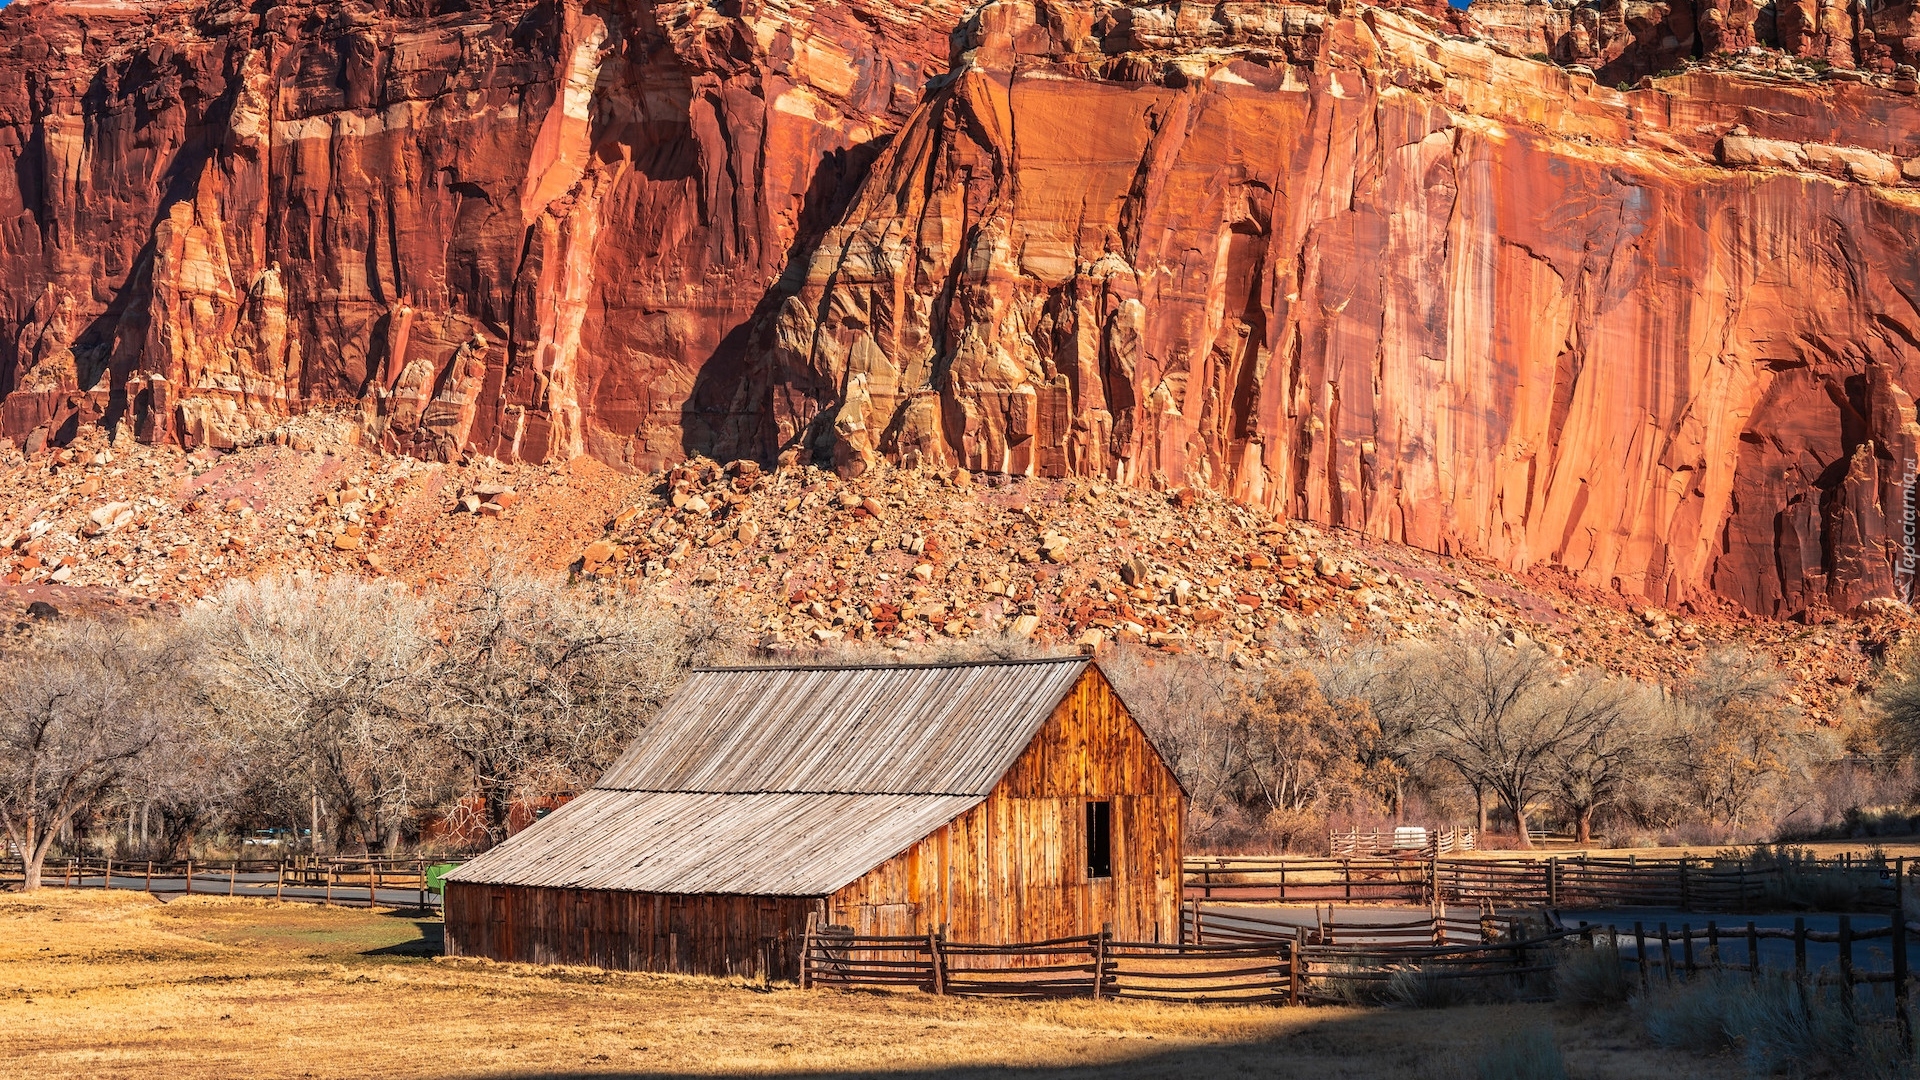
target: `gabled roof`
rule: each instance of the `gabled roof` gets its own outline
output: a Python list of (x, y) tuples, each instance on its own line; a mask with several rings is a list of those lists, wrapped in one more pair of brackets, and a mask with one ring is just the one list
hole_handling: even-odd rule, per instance
[(982, 801), (1029, 745), (1089, 665), (1082, 656), (1052, 660), (920, 665), (706, 669), (695, 673), (592, 789), (448, 876), (453, 881), (651, 892), (818, 896), (848, 884)]
[(987, 794), (1027, 746), (1086, 667), (1084, 657), (970, 664), (709, 669), (696, 672), (595, 786), (632, 791)]

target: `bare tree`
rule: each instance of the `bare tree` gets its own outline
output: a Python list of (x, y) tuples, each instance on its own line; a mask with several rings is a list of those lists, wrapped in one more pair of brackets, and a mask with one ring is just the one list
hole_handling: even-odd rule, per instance
[(454, 800), (477, 797), (485, 831), (493, 842), (504, 838), (514, 801), (571, 793), (590, 783), (695, 666), (733, 648), (708, 612), (673, 607), (658, 597), (621, 598), (493, 567), (443, 597), (439, 614), (441, 644), (434, 663), (428, 707), (421, 714), (421, 735), (447, 752), (453, 764)]
[(1425, 751), (1434, 759), (1450, 765), (1471, 785), (1480, 785), (1514, 815), (1522, 847), (1532, 847), (1527, 817), (1531, 808), (1553, 792), (1560, 755), (1618, 721), (1627, 698), (1602, 679), (1562, 679), (1560, 665), (1530, 642), (1509, 643), (1489, 636), (1469, 636), (1442, 645), (1428, 653), (1424, 700), (1431, 720)]
[(1102, 666), (1121, 697), (1189, 794), (1189, 815), (1197, 833), (1205, 833), (1209, 821), (1222, 815), (1233, 801), (1233, 780), (1244, 766), (1243, 746), (1234, 735), (1226, 704), (1238, 691), (1240, 675), (1228, 665), (1189, 656), (1171, 656), (1140, 645), (1118, 647)]
[(1577, 844), (1590, 844), (1595, 813), (1622, 800), (1653, 773), (1656, 762), (1662, 761), (1671, 738), (1660, 729), (1673, 716), (1657, 689), (1625, 680), (1609, 680), (1589, 671), (1575, 675), (1571, 686), (1560, 691), (1603, 707), (1594, 709), (1585, 730), (1555, 744), (1550, 751), (1550, 771), (1556, 796), (1574, 825)]
[(42, 632), (30, 646), (11, 655), (0, 669), (0, 817), (10, 841), (20, 849), (25, 867), (25, 890), (38, 888), (46, 855), (63, 826), (104, 803), (177, 719), (180, 690), (177, 657), (158, 633), (138, 624), (83, 622)]
[(1797, 773), (1804, 774), (1832, 753), (1821, 738), (1801, 725), (1799, 713), (1785, 700), (1785, 675), (1768, 659), (1743, 648), (1725, 647), (1707, 654), (1680, 690), (1684, 703), (1675, 758), (1679, 784), (1695, 808), (1715, 824), (1743, 826), (1777, 807), (1787, 783)]
[[(310, 800), (327, 808), (337, 839), (351, 838), (373, 851), (394, 841), (416, 804), (424, 773), (434, 768), (431, 751), (417, 740), (416, 723), (425, 706), (433, 656), (428, 604), (398, 585), (335, 576), (308, 580), (287, 577), (233, 582), (192, 614), (192, 627), (207, 670), (205, 702), (233, 741), (250, 749), (255, 765), (295, 804)], [(319, 845), (322, 831), (315, 820), (314, 842)]]

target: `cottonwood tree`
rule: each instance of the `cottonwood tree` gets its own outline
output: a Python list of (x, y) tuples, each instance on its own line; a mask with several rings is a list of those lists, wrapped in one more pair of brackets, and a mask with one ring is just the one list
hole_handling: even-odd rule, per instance
[(428, 682), (431, 690), (419, 720), (423, 738), (448, 754), (455, 806), (470, 797), (479, 803), (480, 824), (491, 841), (505, 839), (511, 806), (517, 801), (570, 793), (590, 784), (694, 667), (734, 647), (703, 608), (675, 608), (656, 597), (627, 598), (564, 585), (558, 580), (506, 571), (496, 564), (441, 598), (437, 615), (440, 643)]
[(1736, 826), (1748, 824), (1771, 808), (1791, 774), (1806, 770), (1828, 754), (1816, 735), (1803, 729), (1798, 712), (1785, 698), (1785, 676), (1769, 659), (1739, 647), (1725, 647), (1708, 653), (1681, 687), (1684, 710), (1675, 759), (1680, 787), (1688, 793), (1693, 804), (1712, 823)]
[(1522, 847), (1532, 847), (1527, 815), (1532, 807), (1553, 793), (1561, 754), (1622, 720), (1630, 697), (1599, 678), (1562, 678), (1561, 665), (1529, 642), (1510, 643), (1488, 636), (1466, 636), (1439, 646), (1428, 653), (1424, 700), (1430, 719), (1425, 752), (1456, 770), (1464, 780), (1493, 795), (1515, 818)]
[(0, 667), (0, 821), (25, 862), (24, 889), (38, 888), (45, 859), (62, 827), (103, 804), (179, 719), (178, 655), (154, 629), (134, 623), (107, 624), (88, 620), (42, 631), (29, 646), (11, 654)]
[(1574, 675), (1574, 685), (1601, 683), (1597, 686), (1585, 686), (1578, 695), (1599, 703), (1613, 697), (1615, 707), (1597, 710), (1585, 730), (1553, 745), (1550, 752), (1550, 777), (1558, 801), (1573, 823), (1577, 844), (1590, 845), (1595, 812), (1625, 800), (1632, 792), (1646, 784), (1659, 763), (1665, 760), (1672, 738), (1663, 728), (1673, 713), (1657, 689), (1625, 680), (1609, 680), (1589, 671)]
[[(375, 851), (396, 842), (436, 766), (432, 749), (418, 738), (417, 721), (426, 705), (435, 654), (428, 603), (397, 584), (336, 576), (311, 579), (284, 577), (232, 582), (192, 614), (191, 625), (204, 666), (204, 704), (236, 745), (248, 747), (264, 781), (277, 784), (284, 799), (296, 806), (311, 798), (326, 806), (336, 837)], [(314, 841), (318, 847), (322, 831), (315, 820)]]

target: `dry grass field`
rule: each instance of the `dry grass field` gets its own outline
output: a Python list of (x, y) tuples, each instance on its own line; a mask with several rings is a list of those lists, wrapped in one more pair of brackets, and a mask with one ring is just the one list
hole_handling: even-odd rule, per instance
[(0, 1076), (169, 1077), (491, 1077), (846, 1076), (878, 1078), (1286, 1077), (1445, 1080), (1476, 1075), (1479, 1056), (1498, 1038), (1526, 1028), (1551, 1027), (1576, 1079), (1737, 1076), (1733, 1063), (1649, 1050), (1625, 1015), (1581, 1019), (1545, 1006), (1473, 1007), (1437, 1011), (1196, 1007), (1081, 1001), (1030, 1004), (939, 999), (928, 995), (769, 990), (716, 980), (512, 966), (436, 958), (438, 925), (395, 914), (210, 897), (158, 903), (138, 893), (47, 892), (0, 896)]

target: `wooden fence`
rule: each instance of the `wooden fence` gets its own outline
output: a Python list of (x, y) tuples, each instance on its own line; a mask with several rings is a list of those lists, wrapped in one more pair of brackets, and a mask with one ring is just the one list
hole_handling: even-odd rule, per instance
[[(1663, 921), (1650, 931), (1644, 923), (1635, 923), (1630, 933), (1612, 925), (1604, 927), (1582, 926), (1578, 931), (1589, 939), (1613, 945), (1624, 964), (1636, 969), (1643, 994), (1658, 980), (1670, 986), (1677, 979), (1691, 979), (1702, 972), (1729, 971), (1747, 972), (1755, 980), (1766, 967), (1761, 958), (1762, 940), (1791, 941), (1793, 954), (1791, 973), (1799, 984), (1853, 986), (1890, 983), (1903, 1009), (1909, 994), (1908, 942), (1920, 925), (1895, 916), (1886, 927), (1854, 930), (1850, 916), (1840, 915), (1834, 931), (1810, 931), (1803, 916), (1795, 918), (1793, 927), (1758, 927), (1754, 922), (1724, 928), (1713, 920), (1697, 931), (1687, 922), (1672, 929)], [(1857, 964), (1856, 949), (1883, 940), (1887, 942), (1888, 970), (1864, 970)], [(1835, 944), (1837, 956), (1831, 970), (1809, 970), (1808, 942)]]
[[(335, 906), (437, 908), (441, 901), (437, 891), (429, 887), (428, 868), (441, 862), (420, 857), (330, 857), (308, 856), (277, 860), (235, 860), (200, 862), (117, 861), (110, 859), (72, 859), (43, 866), (42, 886), (76, 888), (115, 888), (162, 894), (224, 895), (320, 903)], [(24, 866), (16, 859), (0, 866), (0, 880), (24, 877)]]
[(1286, 945), (1219, 944), (1199, 946), (1117, 941), (1110, 932), (1026, 943), (991, 945), (950, 941), (938, 934), (904, 937), (857, 936), (830, 928), (808, 931), (803, 948), (801, 987), (908, 987), (946, 996), (1137, 998), (1172, 1001), (1205, 1001), (1243, 1004), (1282, 1003), (1288, 999), (1290, 972)]
[(1553, 970), (1552, 944), (1590, 931), (1563, 930), (1524, 940), (1511, 939), (1462, 946), (1346, 943), (1301, 927), (1291, 935), (1179, 944), (1116, 941), (1110, 933), (1004, 945), (953, 942), (940, 936), (859, 936), (830, 927), (808, 930), (803, 948), (801, 988), (895, 987), (948, 995), (1042, 998), (1140, 999), (1221, 1004), (1304, 1004), (1320, 1001), (1360, 1002), (1380, 997), (1399, 972), (1414, 971), (1423, 979), (1473, 980), (1512, 996), (1511, 986)]
[(1386, 829), (1376, 827), (1363, 832), (1356, 827), (1344, 831), (1334, 830), (1329, 833), (1329, 857), (1348, 858), (1402, 854), (1434, 857), (1475, 850), (1476, 838), (1473, 829), (1466, 827), (1455, 829), (1418, 829), (1420, 842), (1409, 844), (1403, 828), (1390, 827)]
[(1309, 858), (1285, 856), (1207, 856), (1187, 858), (1184, 865), (1185, 896), (1189, 899), (1247, 902), (1355, 902), (1512, 907), (1670, 907), (1685, 911), (1743, 911), (1779, 902), (1784, 878), (1790, 873), (1810, 880), (1824, 877), (1852, 883), (1859, 910), (1891, 909), (1905, 869), (1905, 859), (1870, 861), (1849, 858), (1797, 863), (1790, 871), (1779, 863), (1677, 858), (1595, 858), (1582, 855), (1541, 858)]
[[(1330, 904), (1323, 916), (1316, 904), (1314, 925), (1309, 934), (1315, 943), (1369, 946), (1460, 946), (1479, 945), (1514, 934), (1510, 920), (1496, 918), (1490, 911), (1457, 908), (1437, 910), (1425, 918), (1397, 921), (1359, 920), (1339, 921), (1339, 909)], [(1293, 939), (1295, 928), (1243, 912), (1218, 909), (1208, 910), (1197, 900), (1186, 903), (1183, 918), (1184, 940), (1197, 944), (1269, 944)]]

